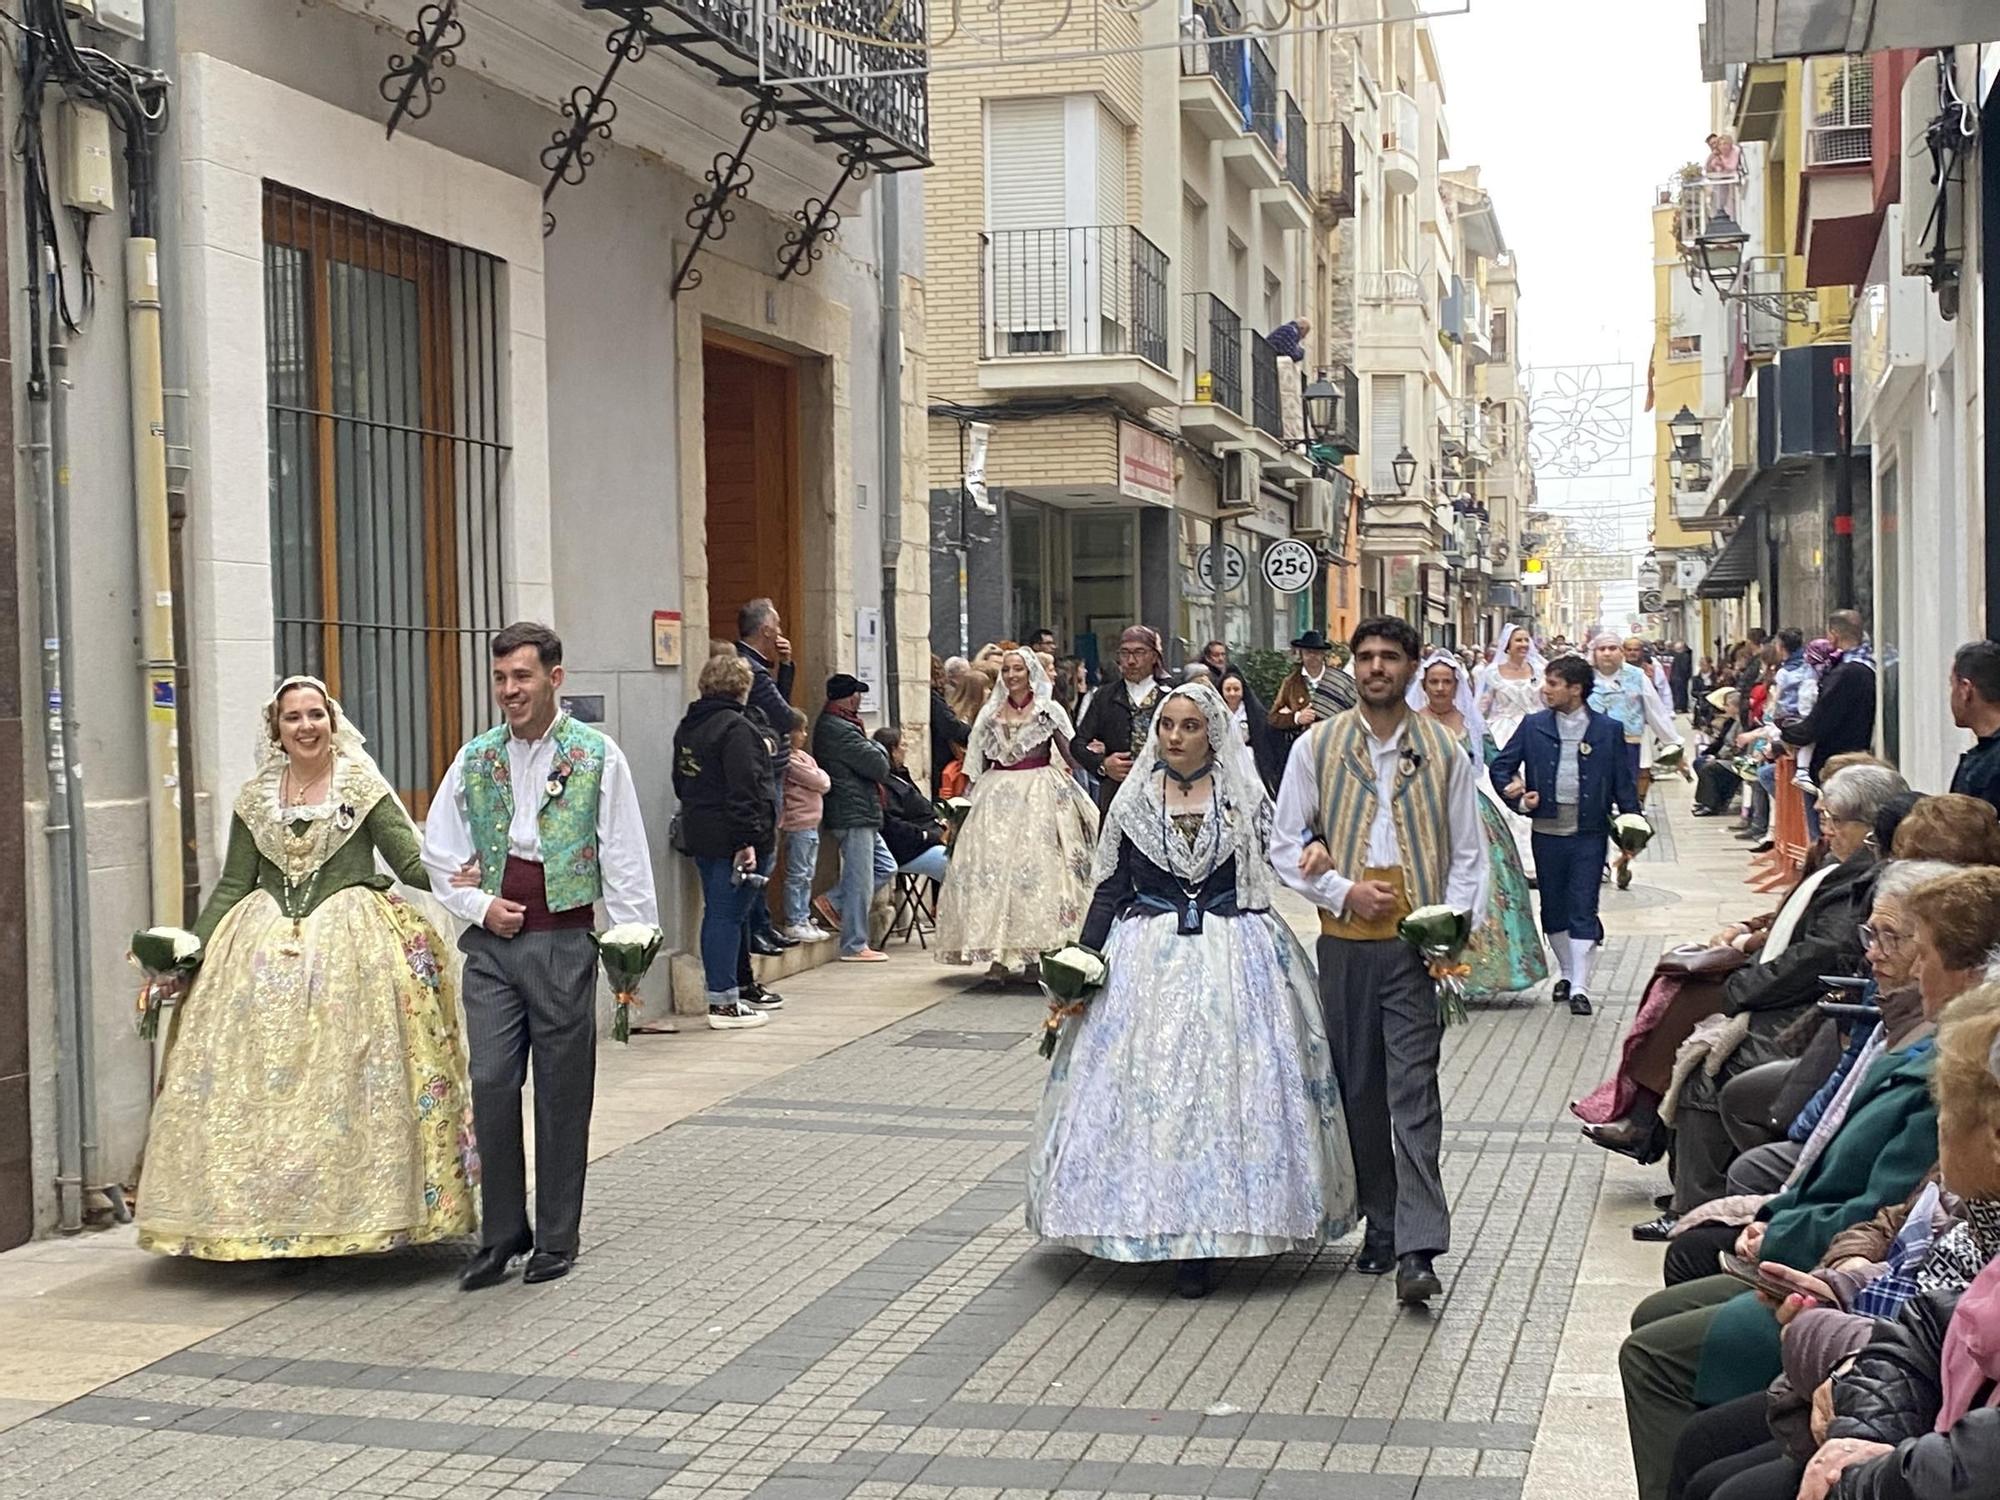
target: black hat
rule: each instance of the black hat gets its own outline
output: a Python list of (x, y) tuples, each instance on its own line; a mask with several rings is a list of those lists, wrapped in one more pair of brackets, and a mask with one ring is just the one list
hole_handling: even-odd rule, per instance
[(845, 673), (836, 673), (826, 681), (826, 697), (829, 702), (869, 692), (868, 685), (852, 675)]
[(1310, 629), (1290, 642), (1291, 649), (1309, 651), (1328, 652), (1333, 649), (1332, 643), (1318, 629)]

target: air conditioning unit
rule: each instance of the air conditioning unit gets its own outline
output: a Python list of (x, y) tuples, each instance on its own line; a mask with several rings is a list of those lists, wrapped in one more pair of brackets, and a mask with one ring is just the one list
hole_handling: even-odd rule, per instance
[(1942, 183), (1933, 181), (1935, 166), (1928, 140), (1929, 127), (1939, 114), (1940, 69), (1936, 55), (1928, 55), (1916, 64), (1903, 84), (1902, 102), (1901, 197), (1903, 230), (1900, 267), (1905, 275), (1926, 277), (1935, 289), (1944, 281), (1953, 281), (1964, 260), (1964, 200), (1967, 152), (1961, 149), (1953, 158), (1949, 177)]
[(1295, 488), (1293, 535), (1303, 539), (1318, 539), (1330, 536), (1334, 530), (1335, 487), (1332, 481), (1315, 478), (1300, 482)]
[(1250, 450), (1237, 449), (1223, 453), (1222, 483), (1217, 506), (1218, 516), (1232, 518), (1255, 513), (1261, 475), (1261, 468), (1257, 455)]

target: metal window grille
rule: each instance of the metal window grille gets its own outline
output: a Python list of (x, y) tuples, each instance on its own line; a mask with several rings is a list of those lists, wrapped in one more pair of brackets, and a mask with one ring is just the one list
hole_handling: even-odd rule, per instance
[(1806, 166), (1859, 165), (1872, 160), (1872, 119), (1873, 65), (1869, 57), (1815, 58), (1812, 63), (1811, 117), (1807, 129)]
[(277, 656), (280, 672), (321, 675), (365, 734), (386, 777), (420, 819), (458, 744), (486, 723), (486, 646), (503, 621), (501, 494), (511, 449), (506, 434), (499, 263), (486, 256), (267, 182), (264, 197), (269, 493)]

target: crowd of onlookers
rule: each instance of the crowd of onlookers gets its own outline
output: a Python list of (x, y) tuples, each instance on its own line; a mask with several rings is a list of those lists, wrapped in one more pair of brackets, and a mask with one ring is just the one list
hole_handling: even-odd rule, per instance
[(1767, 767), (1795, 776), (1812, 815), (1805, 861), (1781, 899), (1661, 956), (1609, 1079), (1573, 1107), (1596, 1145), (1665, 1167), (1669, 1184), (1633, 1237), (1663, 1244), (1662, 1289), (1639, 1304), (1619, 1358), (1640, 1500), (1962, 1500), (2000, 1492), (2000, 886), (2000, 644), (1976, 641), (1956, 653), (1949, 682), (1955, 720), (1977, 736), (1947, 792), (1919, 791), (1870, 751), (1875, 711), (1874, 667), (1857, 619), (1842, 612), (1815, 641), (1792, 629), (1746, 642), (1692, 676), (1689, 706), (1706, 705), (1696, 811), (1718, 817), (1742, 801), (1744, 836), (1768, 840), (1777, 787)]

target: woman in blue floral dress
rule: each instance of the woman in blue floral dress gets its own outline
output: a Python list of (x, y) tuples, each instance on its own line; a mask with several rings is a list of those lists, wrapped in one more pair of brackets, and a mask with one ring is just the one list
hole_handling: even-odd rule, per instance
[(1162, 701), (1150, 735), (1106, 815), (1095, 862), (1096, 888), (1081, 940), (1104, 956), (1109, 975), (1083, 1014), (1065, 1023), (1029, 1150), (1028, 1225), (1043, 1238), (1113, 1261), (1175, 1261), (1181, 1295), (1197, 1298), (1211, 1287), (1214, 1260), (1310, 1250), (1347, 1232), (1355, 1218), (1355, 1178), (1312, 963), (1289, 928), (1270, 910), (1276, 881), (1267, 855), (1272, 808), (1217, 691), (1201, 683), (1177, 689)]
[(1488, 900), (1484, 913), (1475, 913), (1476, 926), (1464, 957), (1471, 970), (1466, 982), (1469, 992), (1493, 994), (1525, 991), (1548, 977), (1547, 959), (1534, 912), (1531, 891), (1517, 848), (1510, 816), (1494, 795), (1482, 768), (1497, 754), (1480, 717), (1466, 669), (1456, 658), (1438, 651), (1427, 658), (1408, 695), (1411, 706), (1432, 716), (1453, 733), (1481, 768), (1479, 809), (1488, 850), (1490, 873)]

